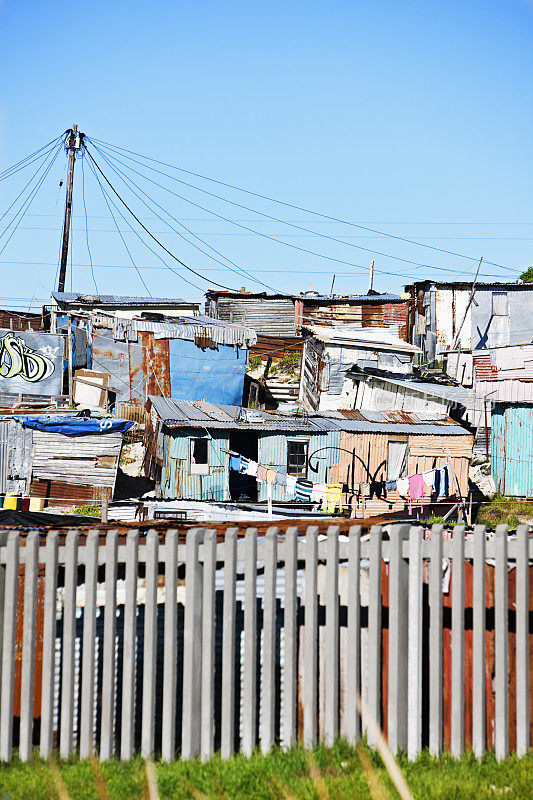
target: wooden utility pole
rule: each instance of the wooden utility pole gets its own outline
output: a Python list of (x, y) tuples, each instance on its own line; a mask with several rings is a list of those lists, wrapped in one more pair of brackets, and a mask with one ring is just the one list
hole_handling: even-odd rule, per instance
[(371, 294), (369, 293), (373, 290), (373, 286), (374, 266), (374, 261), (372, 260), (370, 268), (369, 283), (368, 290), (367, 294)]
[(66, 149), (70, 151), (66, 195), (65, 213), (64, 220), (60, 270), (58, 284), (58, 291), (63, 292), (65, 288), (66, 273), (72, 208), (73, 186), (75, 158), (76, 151), (80, 149), (82, 135), (78, 134), (78, 126), (75, 124), (69, 132), (65, 144)]

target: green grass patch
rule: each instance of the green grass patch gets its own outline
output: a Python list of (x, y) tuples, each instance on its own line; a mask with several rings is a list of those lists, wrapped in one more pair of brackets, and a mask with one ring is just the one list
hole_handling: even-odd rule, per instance
[[(310, 753), (300, 748), (285, 752), (275, 749), (265, 757), (257, 752), (248, 759), (240, 754), (224, 762), (217, 756), (204, 763), (194, 760), (155, 764), (160, 800), (206, 800), (328, 800), (371, 800), (371, 795), (356, 751), (339, 740), (331, 749), (319, 747)], [(414, 797), (421, 800), (487, 800), (502, 797), (512, 800), (533, 798), (533, 752), (520, 759), (513, 757), (499, 763), (489, 754), (479, 761), (469, 754), (457, 761), (446, 755), (436, 760), (425, 751), (413, 764), (400, 755), (400, 764)], [(101, 800), (105, 796), (112, 800), (137, 800), (148, 797), (144, 762), (140, 758), (127, 762), (112, 761), (100, 764), (105, 786), (105, 794), (98, 790), (94, 765), (87, 761), (71, 760), (57, 764), (63, 784), (72, 800)], [(50, 764), (37, 759), (25, 765), (15, 758), (11, 763), (0, 765), (0, 800), (42, 800), (59, 797)], [(372, 751), (364, 748), (391, 798), (397, 797), (379, 757)]]
[[(77, 515), (90, 516), (101, 519), (101, 509), (99, 506), (89, 505), (83, 505), (75, 508), (72, 513)], [(0, 800), (4, 800), (3, 799), (0, 795)]]
[(490, 503), (481, 506), (477, 515), (476, 523), (492, 528), (499, 524), (507, 524), (510, 528), (514, 529), (522, 522), (533, 519), (533, 501), (516, 499), (507, 497), (497, 494)]

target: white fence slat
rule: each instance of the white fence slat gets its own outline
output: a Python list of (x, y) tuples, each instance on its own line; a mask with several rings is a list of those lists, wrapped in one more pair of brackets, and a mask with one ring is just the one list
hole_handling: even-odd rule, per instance
[(144, 612), (143, 661), (142, 714), (141, 743), (141, 755), (145, 758), (152, 754), (154, 745), (155, 719), (154, 709), (155, 701), (157, 642), (157, 606), (158, 556), (159, 536), (155, 530), (150, 530), (146, 537), (145, 603)]
[(139, 535), (137, 530), (130, 530), (127, 536), (125, 559), (126, 574), (125, 579), (124, 629), (123, 642), (122, 700), (120, 755), (122, 760), (129, 760), (133, 755), (135, 716), (136, 653), (137, 609), (137, 587)]
[(305, 555), (305, 619), (304, 644), (303, 736), (304, 746), (309, 747), (315, 745), (317, 738), (317, 722), (318, 652), (317, 646), (318, 626), (317, 571), (318, 541), (318, 526), (309, 526), (306, 532)]
[(2, 683), (0, 697), (0, 760), (9, 762), (12, 752), (12, 732), (13, 728), (15, 643), (16, 631), (17, 599), (19, 556), (19, 534), (9, 533), (5, 549), (6, 557), (3, 634), (2, 671)]
[(178, 548), (178, 531), (173, 529), (168, 531), (165, 537), (165, 592), (164, 615), (163, 683), (162, 736), (162, 760), (170, 762), (175, 756), (176, 706), (177, 674), (177, 570)]
[(442, 537), (442, 525), (433, 525), (431, 531), (429, 573), (429, 607), (430, 621), (429, 644), (429, 750), (431, 755), (438, 756), (442, 752), (443, 746), (443, 614), (442, 587), (442, 556), (443, 552)]
[(235, 624), (236, 612), (235, 605), (236, 583), (237, 535), (237, 528), (230, 528), (226, 531), (224, 545), (224, 585), (223, 608), (222, 671), (221, 723), (221, 758), (228, 759), (234, 751), (235, 731), (235, 671), (236, 667), (235, 648)]
[[(370, 532), (370, 552), (368, 606), (368, 674), (367, 679), (368, 693), (366, 705), (368, 713), (377, 724), (381, 725), (380, 703), (381, 699), (380, 693), (381, 681), (381, 598), (382, 530), (380, 526), (372, 526)], [(367, 729), (368, 742), (372, 745), (376, 744), (372, 729)]]
[(295, 745), (297, 737), (297, 638), (298, 634), (297, 619), (297, 555), (298, 529), (294, 527), (288, 527), (284, 537), (285, 562), (284, 628), (283, 626), (284, 641), (282, 731), (282, 747), (289, 748)]
[(519, 525), (517, 531), (516, 584), (516, 730), (516, 748), (518, 756), (526, 755), (530, 747), (530, 690), (529, 667), (529, 606), (530, 598), (528, 549), (529, 533), (529, 525)]
[(508, 583), (507, 540), (508, 530), (506, 525), (498, 525), (495, 534), (496, 558), (494, 579), (495, 583), (494, 594), (494, 630), (495, 652), (495, 718), (497, 722), (494, 727), (494, 748), (496, 759), (501, 760), (507, 757), (509, 748), (509, 707), (508, 666)]
[(96, 617), (96, 596), (97, 584), (99, 532), (94, 529), (87, 534), (85, 546), (85, 595), (82, 654), (80, 730), (80, 758), (89, 758), (94, 752), (94, 691), (95, 669)]
[(245, 533), (244, 574), (244, 653), (242, 701), (242, 749), (245, 755), (249, 756), (256, 745), (256, 702), (257, 680), (257, 597), (257, 530), (253, 528), (248, 528)]
[(409, 759), (415, 759), (421, 751), (422, 743), (422, 598), (422, 529), (418, 526), (412, 526), (409, 532), (409, 565), (408, 588), (408, 665), (407, 698), (408, 706), (407, 751)]
[(202, 650), (201, 685), (201, 732), (200, 753), (203, 760), (207, 760), (214, 753), (214, 715), (215, 711), (214, 686), (215, 658), (215, 582), (217, 537), (216, 530), (208, 530), (205, 534), (203, 548), (204, 553), (203, 566)]
[(44, 759), (49, 758), (52, 752), (53, 744), (53, 714), (55, 679), (55, 650), (56, 628), (57, 592), (58, 549), (58, 533), (54, 531), (47, 532), (44, 558), (45, 563), (44, 609), (43, 614), (43, 644), (42, 667), (40, 747), (40, 756)]
[(202, 648), (201, 628), (202, 618), (202, 585), (203, 567), (199, 560), (199, 547), (203, 540), (205, 533), (205, 528), (194, 528), (187, 533), (186, 550), (186, 570), (183, 667), (183, 706), (182, 729), (182, 758), (193, 758), (199, 755), (200, 745), (201, 684)]
[(486, 599), (486, 532), (484, 526), (479, 525), (474, 528), (473, 591), (473, 622), (472, 647), (473, 651), (472, 674), (472, 747), (475, 757), (482, 758), (486, 748), (486, 681), (485, 672), (486, 668), (485, 657)]
[(262, 752), (267, 753), (271, 750), (275, 739), (275, 656), (276, 634), (276, 589), (277, 567), (277, 550), (278, 536), (276, 527), (269, 527), (266, 533), (264, 545), (265, 549), (263, 617), (263, 653), (261, 673), (260, 743)]
[(407, 713), (408, 611), (409, 572), (408, 563), (403, 557), (402, 547), (409, 534), (409, 527), (405, 525), (397, 525), (392, 527), (389, 533), (390, 551), (389, 574), (389, 642), (388, 665), (388, 740), (391, 750), (395, 753), (400, 749), (405, 751), (407, 746)]
[(354, 745), (360, 733), (360, 716), (357, 699), (360, 694), (361, 634), (360, 621), (360, 548), (361, 526), (351, 526), (349, 530), (347, 580), (347, 613), (346, 660), (344, 710), (341, 733), (350, 744)]
[(39, 541), (39, 533), (34, 531), (26, 537), (25, 556), (24, 602), (23, 623), (23, 641), (20, 695), (21, 699), (20, 714), (20, 735), (19, 754), (22, 761), (31, 760), (33, 755), (32, 741), (33, 733), (33, 720), (35, 661), (36, 627), (37, 581)]
[(5, 546), (8, 534), (4, 532), (0, 532), (0, 689), (1, 691), (2, 679), (2, 665), (3, 639), (4, 617), (5, 582), (5, 577), (6, 567), (4, 561), (1, 557), (5, 552)]
[(60, 748), (60, 758), (68, 758), (73, 750), (75, 662), (76, 614), (76, 594), (78, 561), (77, 557), (78, 545), (78, 533), (70, 529), (66, 535), (65, 554), (65, 576), (63, 614), (61, 689)]
[(454, 527), (452, 543), (452, 586), (451, 590), (452, 598), (451, 685), (451, 755), (459, 759), (464, 750), (465, 730), (464, 673), (464, 656), (465, 652), (464, 633), (464, 597), (465, 575), (464, 552), (464, 526), (459, 525)]
[(111, 530), (106, 533), (105, 556), (105, 597), (102, 672), (101, 730), (100, 739), (100, 760), (109, 760), (114, 754), (115, 678), (116, 619), (117, 606), (116, 601), (118, 542), (118, 531)]
[(324, 729), (326, 746), (331, 746), (339, 732), (339, 596), (338, 592), (339, 552), (339, 526), (329, 526), (327, 533), (326, 588), (326, 621), (325, 690)]

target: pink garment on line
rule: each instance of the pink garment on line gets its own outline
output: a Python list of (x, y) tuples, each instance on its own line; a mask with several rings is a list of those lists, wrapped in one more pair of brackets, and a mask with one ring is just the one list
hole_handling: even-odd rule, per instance
[(408, 478), (409, 482), (409, 490), (410, 494), (409, 503), (409, 514), (413, 513), (412, 512), (412, 500), (421, 499), (421, 511), (423, 511), (423, 474), (416, 474)]

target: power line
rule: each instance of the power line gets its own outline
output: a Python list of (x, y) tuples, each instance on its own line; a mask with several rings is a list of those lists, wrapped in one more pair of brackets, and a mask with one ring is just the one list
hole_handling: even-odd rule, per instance
[[(84, 159), (82, 158), (81, 162), (82, 170), (82, 196), (83, 204), (85, 215), (85, 221), (86, 243), (88, 254), (89, 256), (91, 272), (96, 292), (98, 295), (98, 289), (93, 266), (92, 256), (89, 243), (88, 223), (86, 203), (85, 196), (85, 188), (84, 165)], [(71, 275), (72, 273), (72, 259), (71, 261)]]
[[(157, 160), (98, 139), (93, 138), (93, 142), (97, 142), (106, 147), (126, 153), (130, 153), (144, 159), (199, 178), (252, 196), (325, 219), (361, 229), (377, 234), (381, 236), (394, 239), (417, 246), (423, 247), (457, 257), (472, 260), (473, 257), (440, 248), (402, 237), (328, 215), (258, 193), (230, 184)], [(511, 268), (491, 261), (485, 261), (491, 265), (505, 270), (516, 271)]]
[(229, 259), (198, 236), (172, 215), (151, 197), (128, 176), (119, 169), (114, 166), (98, 148), (96, 148), (111, 168), (122, 180), (130, 191), (153, 213), (183, 239), (189, 244), (215, 262), (229, 270), (235, 272), (234, 270), (196, 245), (188, 240), (178, 231), (152, 209), (127, 183), (133, 184), (148, 200), (159, 208), (192, 236), (214, 252), (238, 270), (239, 277), (247, 277), (262, 286), (275, 292), (279, 292), (279, 290), (260, 281), (233, 261)]
[[(5, 212), (0, 217), (1, 222), (9, 213), (15, 204), (26, 191), (43, 167), (52, 149), (42, 156), (40, 158), (42, 159), (40, 164), (31, 177)], [(15, 220), (20, 212), (20, 208), (19, 211), (13, 213), (13, 219), (9, 222), (7, 226), (0, 236), (0, 239), (5, 232)]]
[(62, 134), (44, 145), (40, 148), (13, 165), (0, 172), (0, 181), (6, 179), (20, 170), (23, 169), (31, 163), (33, 163), (42, 151), (50, 147), (53, 150), (57, 142), (62, 138)]

